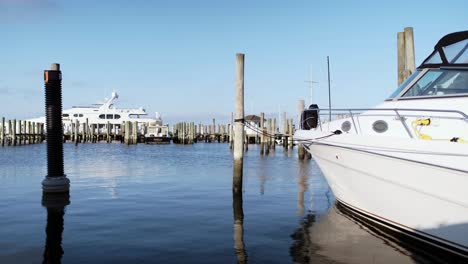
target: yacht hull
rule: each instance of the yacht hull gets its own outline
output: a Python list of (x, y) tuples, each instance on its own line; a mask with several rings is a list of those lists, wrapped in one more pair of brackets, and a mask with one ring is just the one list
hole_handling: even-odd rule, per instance
[[(424, 157), (429, 154), (433, 158), (434, 153), (428, 154), (419, 150), (418, 154), (408, 153), (412, 143), (409, 139), (406, 150), (401, 153), (386, 153), (373, 151), (363, 147), (350, 147), (335, 140), (331, 143), (324, 140), (306, 146), (321, 169), (336, 197), (341, 203), (381, 223), (433, 245), (463, 256), (468, 257), (468, 192), (466, 188), (468, 184), (468, 174), (462, 165), (454, 168), (451, 163), (457, 163), (456, 159), (463, 160), (463, 153), (453, 156), (441, 156), (441, 162), (437, 164), (426, 163)], [(381, 144), (385, 144), (383, 137)]]

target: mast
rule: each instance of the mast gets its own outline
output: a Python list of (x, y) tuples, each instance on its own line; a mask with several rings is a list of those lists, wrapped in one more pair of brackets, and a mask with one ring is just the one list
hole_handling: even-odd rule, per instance
[(328, 76), (328, 93), (329, 97), (328, 95), (329, 103), (329, 122), (331, 122), (331, 95), (330, 78), (330, 69), (329, 56), (327, 56), (327, 60)]

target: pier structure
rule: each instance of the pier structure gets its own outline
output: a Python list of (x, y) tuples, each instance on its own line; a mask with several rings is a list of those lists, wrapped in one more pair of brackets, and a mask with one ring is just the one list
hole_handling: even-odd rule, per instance
[(8, 120), (4, 117), (2, 117), (0, 125), (0, 142), (1, 146), (16, 146), (34, 144), (41, 143), (45, 140), (44, 129), (44, 124), (42, 123), (20, 120), (12, 119), (14, 120)]

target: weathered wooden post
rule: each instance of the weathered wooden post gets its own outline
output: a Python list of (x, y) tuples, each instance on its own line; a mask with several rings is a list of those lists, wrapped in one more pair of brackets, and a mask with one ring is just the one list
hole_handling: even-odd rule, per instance
[(259, 129), (261, 134), (260, 135), (260, 155), (263, 155), (265, 150), (265, 138), (264, 133), (265, 135), (264, 123), (265, 121), (264, 116), (264, 112), (261, 112), (260, 115), (260, 127)]
[(133, 128), (132, 134), (133, 132), (133, 137), (132, 141), (133, 144), (137, 144), (138, 142), (138, 125), (137, 121), (134, 121), (133, 123), (132, 130)]
[(273, 126), (271, 132), (271, 137), (272, 135), (271, 142), (271, 150), (274, 151), (275, 151), (276, 145), (276, 118), (273, 118)]
[(23, 121), (19, 120), (17, 122), (17, 127), (16, 132), (17, 132), (16, 136), (18, 144), (18, 145), (22, 145), (22, 136), (21, 138), (22, 132), (22, 122)]
[(244, 140), (244, 61), (245, 55), (239, 52), (236, 56), (236, 88), (235, 109), (235, 113), (234, 150), (234, 163), (233, 186), (233, 193), (242, 193), (243, 164)]
[(294, 131), (293, 126), (293, 119), (291, 119), (293, 118), (289, 119), (289, 130), (288, 128), (289, 135), (288, 133), (289, 139), (289, 148), (292, 149), (293, 149), (294, 146), (293, 141), (293, 135)]
[(287, 123), (286, 112), (283, 112), (282, 120), (283, 126), (283, 146), (286, 150), (288, 146), (287, 141), (288, 125)]
[(130, 121), (125, 121), (124, 138), (124, 143), (128, 145), (130, 144), (129, 139), (130, 141)]
[(5, 117), (2, 117), (2, 121), (1, 126), (2, 126), (1, 130), (0, 134), (1, 132), (0, 136), (1, 146), (4, 147), (5, 135)]
[(44, 71), (45, 87), (45, 106), (46, 114), (47, 136), (47, 162), (48, 174), (42, 182), (43, 195), (50, 193), (69, 193), (70, 182), (64, 173), (63, 150), (63, 144), (62, 140), (63, 135), (62, 118), (62, 102), (61, 73), (59, 64), (52, 64), (51, 69)]
[(403, 32), (398, 32), (397, 35), (398, 69), (398, 85), (404, 82), (404, 80), (408, 78), (415, 70), (414, 38), (413, 31), (413, 27), (406, 27)]
[(109, 143), (110, 143), (110, 123), (111, 122), (107, 121), (106, 128), (106, 142)]
[(411, 27), (407, 27), (405, 28), (404, 29), (405, 49), (406, 74), (405, 79), (409, 77), (415, 70), (415, 58), (414, 41), (413, 28)]
[[(298, 119), (300, 123), (302, 112), (304, 111), (305, 105), (305, 101), (303, 100), (299, 100), (298, 105)], [(298, 156), (299, 160), (303, 160), (305, 156), (305, 150), (302, 144), (299, 144), (298, 147)]]
[(12, 138), (13, 146), (16, 146), (17, 142), (16, 133), (16, 127), (17, 127), (16, 123), (16, 119), (13, 119), (12, 124), (12, 134), (11, 132)]
[(229, 134), (230, 148), (233, 149), (234, 135), (234, 131), (233, 133), (234, 127), (234, 114), (235, 113), (231, 112), (231, 118), (229, 130)]
[(79, 142), (79, 128), (80, 124), (78, 120), (77, 119), (76, 118), (75, 123), (74, 140), (76, 146)]
[(89, 122), (88, 118), (86, 118), (84, 128), (84, 142), (88, 141), (89, 143), (90, 139)]
[(269, 119), (266, 119), (267, 125), (266, 123), (266, 128), (264, 129), (265, 147), (265, 154), (268, 155), (269, 155), (270, 149), (270, 138), (269, 134), (271, 129), (271, 119), (267, 118)]
[(398, 32), (397, 35), (397, 48), (398, 56), (397, 54), (398, 64), (398, 72), (397, 70), (398, 76), (398, 85), (400, 85), (405, 79), (405, 47), (404, 32)]

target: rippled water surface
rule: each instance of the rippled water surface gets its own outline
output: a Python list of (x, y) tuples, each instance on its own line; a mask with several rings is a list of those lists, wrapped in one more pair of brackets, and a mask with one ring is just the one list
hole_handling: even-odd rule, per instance
[(232, 195), (232, 155), (227, 144), (201, 144), (191, 146), (171, 145), (154, 146), (150, 145), (127, 146), (119, 144), (65, 144), (65, 171), (71, 182), (70, 203), (63, 209), (58, 202), (43, 206), (41, 184), (46, 172), (46, 144), (0, 148), (0, 263), (120, 263), (356, 263), (407, 263), (432, 261), (424, 253), (393, 241), (375, 231), (364, 226), (341, 212), (335, 205), (333, 194), (313, 160), (299, 162), (295, 150), (286, 153), (280, 148), (268, 156), (261, 157), (256, 146), (251, 145), (244, 161), (244, 191), (241, 197)]

